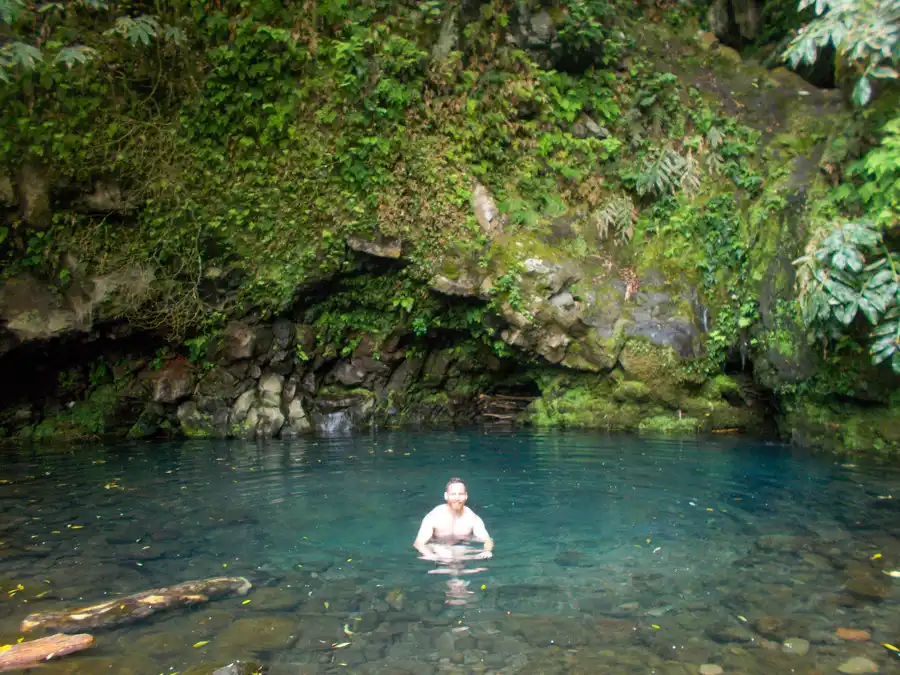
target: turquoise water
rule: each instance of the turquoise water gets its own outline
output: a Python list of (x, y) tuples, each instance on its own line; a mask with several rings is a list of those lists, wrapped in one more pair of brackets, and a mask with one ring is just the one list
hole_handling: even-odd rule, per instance
[[(883, 643), (900, 645), (900, 581), (885, 573), (900, 569), (900, 471), (805, 456), (783, 447), (736, 439), (669, 441), (580, 433), (542, 434), (474, 429), (458, 432), (396, 433), (257, 444), (198, 442), (82, 449), (67, 455), (5, 455), (0, 487), (0, 645), (23, 638), (19, 623), (30, 613), (73, 608), (206, 576), (245, 576), (254, 585), (249, 594), (155, 615), (136, 624), (95, 631), (95, 648), (41, 667), (40, 673), (208, 673), (237, 659), (263, 664), (269, 673), (697, 673), (702, 665), (748, 674), (835, 672), (850, 659), (867, 659), (883, 673), (897, 668), (900, 662)], [(411, 543), (423, 515), (442, 499), (443, 486), (451, 475), (468, 480), (469, 506), (482, 517), (496, 544), (494, 559), (473, 563), (488, 569), (456, 579), (428, 573), (435, 565), (418, 559)], [(861, 642), (839, 637), (835, 631), (848, 628), (867, 631)]]

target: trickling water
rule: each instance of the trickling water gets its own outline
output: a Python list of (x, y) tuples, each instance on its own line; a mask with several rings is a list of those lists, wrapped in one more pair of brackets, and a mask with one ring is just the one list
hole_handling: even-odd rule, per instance
[(320, 415), (322, 416), (317, 419), (316, 424), (317, 431), (324, 436), (343, 435), (351, 434), (352, 428), (352, 421), (349, 414), (344, 409)]
[[(703, 663), (749, 674), (832, 672), (849, 658), (864, 657), (887, 673), (897, 659), (882, 643), (900, 643), (897, 582), (886, 573), (900, 569), (899, 470), (839, 464), (748, 441), (666, 441), (583, 433), (466, 432), (390, 433), (255, 444), (217, 442), (87, 448), (60, 455), (5, 455), (0, 487), (0, 644), (15, 644), (25, 615), (79, 606), (193, 579), (225, 575), (246, 576), (254, 585), (249, 595), (158, 614), (137, 624), (95, 632), (97, 647), (41, 668), (47, 673), (206, 674), (236, 658), (265, 662), (273, 673), (695, 673)], [(441, 499), (445, 482), (454, 474), (468, 480), (469, 502), (496, 541), (495, 557), (441, 575), (411, 547), (421, 518)], [(808, 654), (787, 653), (781, 643), (792, 640), (809, 642)], [(836, 631), (850, 628), (868, 632), (862, 643), (841, 638)]]

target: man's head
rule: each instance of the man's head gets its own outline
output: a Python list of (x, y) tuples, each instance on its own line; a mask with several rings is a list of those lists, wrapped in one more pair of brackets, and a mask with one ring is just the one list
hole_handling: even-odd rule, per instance
[(462, 511), (467, 500), (467, 493), (466, 486), (462, 479), (453, 476), (448, 482), (445, 488), (444, 498), (452, 510), (457, 511)]

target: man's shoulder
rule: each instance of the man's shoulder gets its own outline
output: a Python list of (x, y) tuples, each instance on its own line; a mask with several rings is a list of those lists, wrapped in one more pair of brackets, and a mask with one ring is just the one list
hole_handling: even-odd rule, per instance
[(469, 519), (476, 522), (481, 520), (479, 516), (471, 509), (469, 507), (465, 507), (464, 516)]
[(425, 517), (427, 519), (432, 519), (439, 518), (446, 515), (447, 506), (443, 504), (440, 504), (433, 508)]

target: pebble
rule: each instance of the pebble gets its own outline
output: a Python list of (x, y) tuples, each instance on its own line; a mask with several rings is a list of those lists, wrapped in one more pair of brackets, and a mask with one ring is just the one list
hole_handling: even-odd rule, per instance
[(700, 675), (720, 675), (724, 672), (722, 667), (718, 665), (714, 664), (704, 664), (700, 666), (699, 671)]
[(844, 662), (838, 667), (838, 671), (847, 675), (861, 675), (869, 673), (878, 673), (878, 667), (874, 662), (864, 657), (854, 657)]
[(810, 644), (807, 640), (800, 638), (788, 638), (782, 645), (782, 652), (800, 656), (805, 656), (809, 652)]
[(836, 636), (844, 640), (862, 642), (870, 640), (871, 636), (869, 632), (864, 630), (858, 629), (840, 627), (836, 629)]

